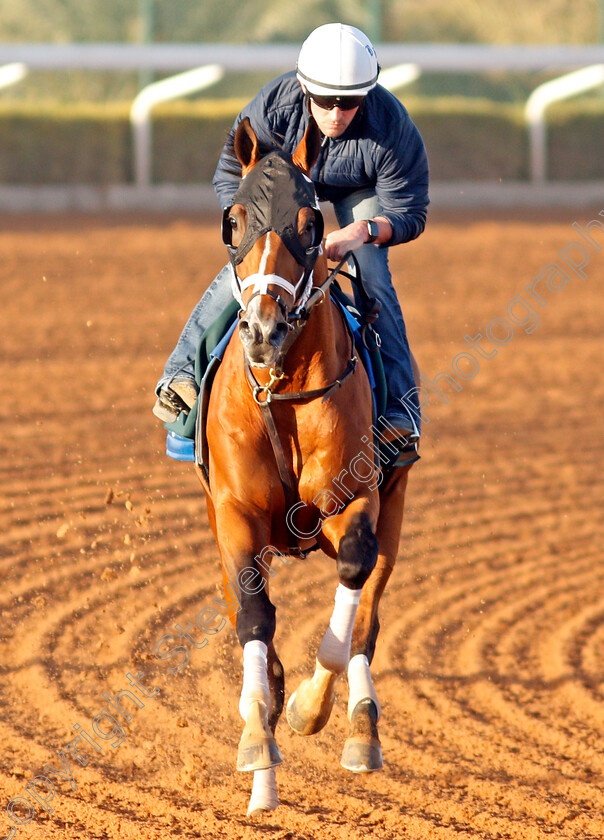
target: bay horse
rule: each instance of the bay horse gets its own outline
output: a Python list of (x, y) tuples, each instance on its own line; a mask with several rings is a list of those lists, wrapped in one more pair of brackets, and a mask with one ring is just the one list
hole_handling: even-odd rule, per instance
[(206, 493), (210, 523), (219, 548), (228, 611), (243, 651), (243, 684), (238, 708), (245, 723), (238, 750), (237, 770), (255, 771), (248, 815), (278, 807), (275, 768), (282, 760), (275, 738), (275, 728), (284, 706), (284, 671), (274, 647), (275, 608), (269, 596), (270, 559), (304, 552), (317, 546), (336, 562), (338, 583), (333, 614), (318, 651), (313, 676), (302, 682), (287, 704), (287, 721), (298, 734), (314, 734), (327, 723), (333, 704), (336, 679), (348, 671), (350, 733), (344, 745), (341, 765), (354, 772), (372, 772), (383, 767), (377, 725), (381, 708), (369, 673), (379, 628), (378, 604), (396, 560), (409, 466), (394, 469), (384, 486), (367, 442), (373, 420), (370, 386), (364, 367), (357, 361), (350, 331), (343, 316), (327, 292), (330, 277), (322, 248), (323, 220), (309, 173), (320, 149), (320, 131), (311, 117), (303, 138), (291, 157), (277, 150), (263, 156), (249, 120), (242, 120), (235, 134), (234, 149), (242, 168), (242, 182), (223, 218), (223, 238), (230, 253), (235, 293), (241, 304), (240, 321), (229, 342), (214, 381), (207, 411), (208, 470), (196, 469)]

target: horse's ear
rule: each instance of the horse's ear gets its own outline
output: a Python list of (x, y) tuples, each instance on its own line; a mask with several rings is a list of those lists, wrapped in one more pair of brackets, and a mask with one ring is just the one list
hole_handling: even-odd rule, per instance
[(245, 176), (249, 170), (253, 168), (261, 158), (257, 136), (254, 131), (248, 118), (246, 116), (239, 124), (235, 133), (234, 144), (235, 153), (242, 166), (242, 175)]
[(319, 156), (321, 144), (321, 135), (317, 124), (315, 120), (311, 115), (304, 135), (298, 146), (294, 152), (292, 158), (294, 164), (308, 175)]

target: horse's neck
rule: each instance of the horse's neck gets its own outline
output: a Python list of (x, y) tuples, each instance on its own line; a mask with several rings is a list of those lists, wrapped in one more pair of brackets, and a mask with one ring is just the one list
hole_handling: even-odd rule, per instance
[(313, 308), (307, 323), (287, 354), (284, 367), (288, 379), (294, 386), (295, 390), (318, 388), (332, 381), (342, 373), (350, 354), (350, 340), (336, 307), (328, 296), (324, 301)]

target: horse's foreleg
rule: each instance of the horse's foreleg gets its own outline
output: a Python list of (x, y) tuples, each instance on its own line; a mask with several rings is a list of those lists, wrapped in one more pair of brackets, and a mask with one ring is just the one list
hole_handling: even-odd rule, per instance
[(356, 618), (350, 657), (347, 670), (349, 688), (348, 715), (350, 723), (350, 732), (344, 746), (341, 762), (342, 766), (354, 772), (369, 772), (383, 768), (382, 752), (377, 727), (381, 709), (377, 694), (373, 685), (370, 668), (379, 627), (379, 621), (377, 613), (378, 602), (393, 568), (393, 559), (380, 552), (376, 566), (364, 589)]
[[(268, 768), (254, 771), (252, 791), (248, 807), (247, 815), (252, 815), (267, 811), (274, 810), (279, 804), (276, 781), (276, 767)], [(268, 720), (269, 726), (274, 735), (276, 726), (283, 709), (284, 701), (284, 671), (272, 642), (268, 647), (268, 679), (270, 694), (270, 708)]]
[(378, 605), (395, 563), (403, 516), (405, 492), (409, 467), (395, 471), (382, 498), (377, 531), (380, 547), (380, 551), (376, 565), (364, 586), (355, 621), (348, 672), (349, 693), (348, 716), (351, 725), (349, 736), (346, 740), (341, 760), (342, 766), (354, 772), (371, 772), (383, 768), (382, 754), (377, 725), (381, 711), (379, 702), (372, 680), (370, 670), (379, 629)]
[(372, 498), (368, 497), (356, 500), (349, 505), (344, 513), (328, 520), (324, 525), (323, 534), (333, 545), (338, 545), (337, 566), (339, 579), (332, 616), (318, 651), (314, 675), (311, 679), (304, 680), (290, 699), (287, 708), (287, 718), (292, 729), (300, 734), (313, 734), (321, 729), (329, 718), (333, 706), (335, 684), (339, 675), (345, 671), (349, 661), (353, 629), (363, 587), (375, 565), (378, 552), (378, 545), (374, 530), (376, 507)]
[(238, 750), (237, 769), (241, 771), (250, 771), (266, 769), (280, 764), (282, 759), (269, 724), (269, 714), (271, 707), (271, 695), (268, 672), (268, 649), (271, 644), (275, 628), (275, 610), (264, 588), (257, 592), (249, 593), (242, 591), (240, 598), (240, 609), (237, 615), (236, 630), (243, 652), (243, 683), (238, 710), (245, 723)]
[(257, 517), (245, 516), (237, 506), (223, 500), (217, 506), (217, 538), (220, 549), (227, 596), (233, 605), (231, 616), (243, 653), (243, 682), (238, 709), (245, 723), (238, 750), (237, 769), (241, 771), (263, 770), (280, 764), (282, 760), (269, 721), (270, 705), (279, 705), (278, 699), (272, 704), (268, 669), (270, 664), (272, 672), (273, 694), (277, 698), (275, 678), (276, 656), (273, 649), (269, 655), (275, 630), (275, 608), (270, 600), (267, 589), (267, 568), (260, 565), (255, 554), (256, 546), (267, 545), (270, 534), (265, 529), (261, 529)]

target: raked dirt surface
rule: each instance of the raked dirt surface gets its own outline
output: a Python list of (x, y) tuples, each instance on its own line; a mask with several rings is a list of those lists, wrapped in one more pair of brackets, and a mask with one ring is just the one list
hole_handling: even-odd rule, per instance
[[(285, 761), (277, 773), (282, 806), (264, 817), (245, 817), (251, 777), (235, 772), (242, 657), (231, 628), (223, 630), (176, 675), (152, 654), (159, 638), (194, 619), (220, 592), (221, 575), (200, 486), (191, 467), (164, 457), (164, 431), (151, 413), (155, 380), (193, 304), (225, 259), (216, 218), (4, 217), (1, 225), (0, 426), (0, 836), (46, 840), (176, 840), (180, 838), (295, 840), (496, 840), (600, 840), (604, 834), (604, 353), (604, 253), (591, 248), (586, 280), (575, 276), (557, 293), (541, 285), (544, 305), (533, 303), (541, 322), (530, 333), (516, 323), (513, 336), (457, 391), (443, 382), (448, 403), (431, 394), (420, 462), (413, 468), (398, 563), (381, 605), (381, 632), (372, 670), (384, 711), (380, 725), (385, 762), (383, 773), (355, 777), (338, 764), (347, 729), (345, 680), (328, 727), (310, 740), (292, 734), (283, 718), (276, 733)], [(426, 377), (452, 371), (452, 360), (494, 319), (507, 318), (507, 306), (544, 267), (577, 235), (570, 224), (596, 218), (597, 208), (554, 215), (433, 213), (420, 240), (392, 251), (392, 264), (412, 346)], [(329, 616), (337, 579), (332, 562), (319, 553), (280, 568), (271, 588), (278, 616), (276, 643), (286, 670), (286, 694), (307, 674)], [(132, 717), (115, 749), (106, 741), (100, 754), (80, 741), (86, 767), (71, 759), (72, 780), (55, 775), (51, 814), (33, 802), (25, 787), (48, 765), (61, 768), (60, 751), (75, 737), (74, 724), (91, 733), (92, 720), (127, 683), (126, 675), (142, 673), (141, 684), (161, 691), (141, 708), (124, 699)], [(505, 328), (495, 322), (490, 329), (501, 339)]]

